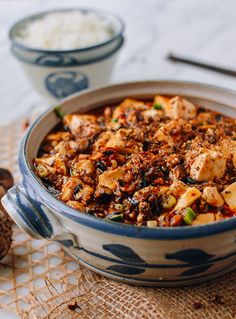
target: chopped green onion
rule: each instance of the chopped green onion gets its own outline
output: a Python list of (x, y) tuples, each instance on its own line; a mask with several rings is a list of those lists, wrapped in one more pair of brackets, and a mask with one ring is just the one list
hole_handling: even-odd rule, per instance
[(44, 178), (48, 175), (48, 171), (47, 168), (42, 165), (38, 165), (40, 166), (37, 166), (36, 170), (36, 174), (42, 178)]
[(119, 119), (115, 118), (111, 120), (113, 121), (111, 122), (117, 123), (119, 121), (117, 120)]
[(120, 221), (118, 222), (122, 221), (123, 217), (123, 213), (119, 213), (115, 212), (116, 213), (113, 213), (107, 216), (107, 219), (114, 221)]
[(57, 117), (58, 117), (62, 119), (64, 117), (65, 113), (61, 110), (61, 106), (56, 106), (54, 109), (54, 111)]
[(167, 196), (163, 196), (162, 201), (161, 203), (163, 208), (165, 209), (169, 209), (175, 205), (176, 203), (176, 198), (172, 195), (165, 195)]
[(192, 225), (193, 221), (196, 217), (196, 214), (191, 207), (187, 207), (186, 209), (185, 207), (183, 214), (183, 218), (184, 222), (188, 225)]
[(153, 108), (156, 110), (162, 110), (163, 108), (163, 106), (159, 103), (155, 103), (157, 104), (154, 104)]
[(120, 204), (115, 204), (115, 209), (119, 211), (119, 212), (123, 212), (124, 210), (124, 205)]

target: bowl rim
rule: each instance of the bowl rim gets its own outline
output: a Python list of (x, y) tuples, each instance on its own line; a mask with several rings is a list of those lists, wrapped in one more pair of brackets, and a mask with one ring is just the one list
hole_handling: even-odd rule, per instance
[[(31, 125), (28, 129), (21, 143), (18, 160), (21, 173), (27, 183), (31, 186), (33, 190), (37, 189), (37, 195), (41, 198), (43, 198), (44, 204), (57, 214), (62, 215), (78, 223), (91, 228), (105, 232), (128, 237), (134, 238), (166, 240), (187, 239), (199, 238), (217, 234), (236, 229), (236, 216), (216, 222), (195, 226), (188, 226), (149, 228), (146, 226), (138, 226), (125, 224), (107, 220), (83, 213), (76, 210), (57, 199), (42, 185), (31, 167), (28, 159), (27, 158), (27, 151), (28, 141), (32, 132), (42, 119), (54, 110), (55, 106), (53, 106), (41, 114)], [(140, 84), (175, 84), (193, 86), (197, 86), (201, 89), (206, 88), (214, 90), (222, 93), (227, 93), (236, 97), (236, 91), (213, 85), (189, 81), (167, 80), (162, 80), (124, 82), (95, 89), (86, 90), (80, 93), (76, 93), (60, 101), (60, 104), (81, 95), (109, 88), (119, 88), (119, 86)]]
[[(29, 15), (16, 21), (9, 29), (8, 36), (12, 44), (21, 49), (25, 51), (28, 51), (36, 53), (55, 54), (62, 54), (71, 53), (84, 52), (102, 47), (113, 42), (118, 38), (123, 35), (125, 28), (125, 24), (122, 18), (114, 13), (104, 10), (94, 9), (87, 7), (81, 7), (69, 7), (53, 8), (46, 10), (41, 11)], [(103, 16), (111, 17), (115, 19), (120, 25), (120, 30), (113, 36), (107, 40), (94, 45), (79, 48), (69, 49), (57, 50), (59, 49), (47, 49), (39, 48), (28, 46), (17, 40), (13, 34), (14, 30), (22, 23), (26, 22), (29, 20), (52, 13), (57, 12), (69, 12), (71, 11), (91, 12)]]
[[(108, 53), (101, 55), (103, 56), (92, 58), (94, 59), (89, 59), (85, 61), (79, 61), (75, 64), (71, 65), (53, 65), (43, 64), (37, 63), (26, 58), (22, 56), (15, 52), (14, 51), (14, 45), (11, 46), (11, 52), (13, 56), (21, 62), (25, 63), (39, 67), (48, 67), (57, 69), (58, 68), (68, 68), (75, 67), (75, 68), (79, 67), (93, 64), (97, 63), (102, 62), (110, 58), (119, 52), (119, 50), (121, 50), (125, 43), (125, 38), (121, 34), (120, 41), (116, 47), (111, 51)], [(55, 56), (57, 56), (56, 53)]]

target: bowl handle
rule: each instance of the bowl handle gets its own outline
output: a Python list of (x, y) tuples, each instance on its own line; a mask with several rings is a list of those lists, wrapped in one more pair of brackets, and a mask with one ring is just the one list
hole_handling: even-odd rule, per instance
[(49, 210), (44, 207), (46, 211), (46, 213), (41, 209), (37, 209), (27, 196), (20, 181), (19, 183), (14, 186), (3, 196), (1, 200), (3, 206), (10, 216), (20, 228), (32, 237), (38, 239), (46, 238), (46, 239), (60, 242), (62, 244), (67, 247), (69, 246), (72, 247), (78, 247), (78, 243), (74, 235), (61, 225), (59, 221), (53, 215)]

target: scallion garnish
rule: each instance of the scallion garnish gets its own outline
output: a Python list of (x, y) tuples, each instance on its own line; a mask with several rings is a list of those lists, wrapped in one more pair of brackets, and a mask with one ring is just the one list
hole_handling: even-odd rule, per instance
[(155, 103), (157, 104), (154, 104), (153, 108), (156, 110), (162, 110), (163, 108), (163, 106), (159, 103)]
[(188, 225), (192, 225), (193, 222), (196, 217), (196, 214), (191, 207), (187, 207), (187, 209), (186, 207), (183, 213), (183, 218), (184, 222)]
[(61, 110), (61, 106), (56, 106), (54, 109), (54, 111), (57, 117), (59, 117), (61, 120), (65, 115), (65, 113)]
[(123, 213), (120, 213), (116, 212), (114, 213), (113, 213), (107, 216), (107, 219), (114, 221), (118, 221), (118, 222), (122, 221), (123, 217)]

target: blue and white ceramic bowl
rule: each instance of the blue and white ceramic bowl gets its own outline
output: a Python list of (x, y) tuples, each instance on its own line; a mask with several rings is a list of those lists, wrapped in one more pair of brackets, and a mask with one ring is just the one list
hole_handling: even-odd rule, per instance
[[(105, 220), (79, 212), (53, 197), (46, 189), (39, 178), (33, 173), (32, 160), (36, 156), (41, 143), (45, 136), (59, 121), (53, 110), (51, 109), (39, 117), (29, 129), (22, 142), (19, 155), (19, 162), (22, 180), (8, 192), (2, 200), (3, 205), (17, 224), (25, 231), (35, 238), (44, 238), (61, 243), (69, 253), (83, 265), (102, 275), (134, 284), (156, 286), (180, 286), (194, 284), (218, 277), (236, 268), (236, 217), (206, 225), (169, 228), (150, 228), (133, 226)], [(236, 93), (205, 85), (191, 83), (164, 81), (119, 84), (94, 90), (75, 95), (61, 102), (62, 111), (66, 113), (79, 111), (83, 113), (103, 105), (117, 103), (126, 97), (143, 98), (151, 98), (156, 94), (181, 95), (208, 108), (219, 111), (236, 118), (236, 109), (234, 108), (236, 100)]]
[[(124, 42), (123, 31), (124, 33), (124, 24), (122, 20), (114, 14), (88, 9), (70, 8), (72, 9), (61, 9), (45, 11), (25, 18), (16, 23), (10, 30), (9, 35), (11, 42), (11, 49), (13, 54), (20, 62), (30, 81), (36, 90), (43, 96), (49, 99), (50, 102), (55, 102), (59, 99), (64, 98), (73, 93), (89, 88), (93, 88), (106, 85), (109, 83), (118, 54)], [(108, 40), (102, 43), (88, 47), (70, 50), (49, 50), (37, 49), (24, 45), (18, 40), (18, 36), (28, 23), (52, 12), (60, 12), (77, 11), (86, 12), (91, 12), (106, 20), (112, 27), (114, 31), (114, 35)]]

